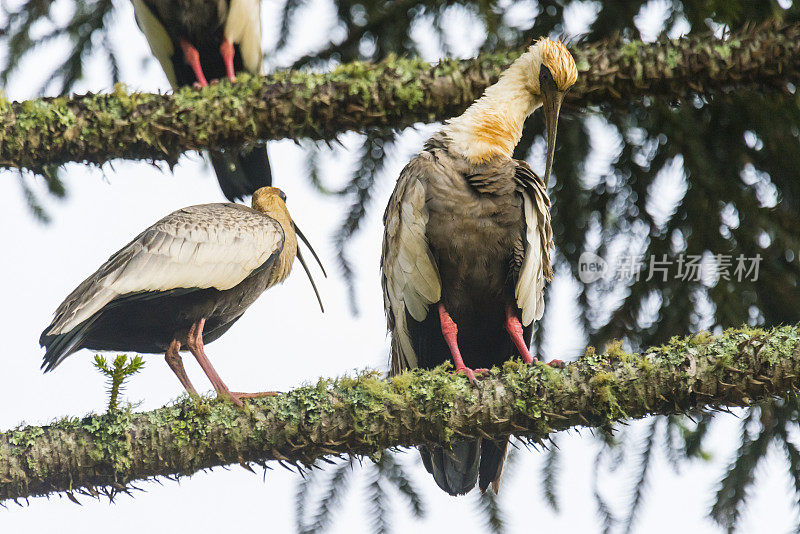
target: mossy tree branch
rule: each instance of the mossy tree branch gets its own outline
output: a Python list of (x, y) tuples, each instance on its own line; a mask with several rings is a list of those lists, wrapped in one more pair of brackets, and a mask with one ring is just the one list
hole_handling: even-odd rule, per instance
[(619, 420), (698, 409), (743, 406), (794, 391), (800, 384), (800, 326), (788, 326), (768, 330), (732, 329), (715, 338), (707, 334), (673, 339), (669, 344), (638, 354), (626, 353), (615, 343), (602, 356), (591, 350), (561, 371), (545, 365), (525, 365), (513, 360), (473, 387), (466, 379), (443, 370), (406, 372), (390, 381), (381, 380), (374, 372), (300, 388), (279, 396), (250, 403), (242, 411), (226, 403), (187, 399), (145, 414), (121, 410), (79, 419), (65, 419), (44, 427), (31, 426), (0, 433), (0, 501), (61, 492), (83, 491), (94, 494), (98, 488), (124, 489), (128, 483), (153, 477), (189, 475), (202, 469), (231, 464), (265, 463), (270, 460), (309, 464), (328, 455), (375, 455), (386, 448), (411, 446), (429, 442), (447, 443), (462, 436), (496, 436), (512, 434), (538, 442), (553, 432), (577, 426), (605, 426)]
[[(119, 85), (112, 93), (39, 99), (17, 103), (0, 100), (0, 166), (39, 170), (73, 160), (101, 164), (114, 158), (164, 160), (173, 164), (184, 151), (240, 145), (258, 140), (290, 138), (333, 139), (342, 132), (373, 127), (406, 127), (415, 123), (436, 121), (460, 114), (520, 52), (482, 55), (467, 61), (444, 60), (435, 66), (419, 60), (391, 58), (378, 64), (350, 63), (324, 74), (296, 71), (280, 72), (266, 78), (243, 76), (237, 84), (221, 83), (200, 91), (185, 89), (173, 95), (129, 93)], [(567, 107), (595, 104), (625, 105), (644, 96), (678, 98), (694, 92), (714, 93), (742, 86), (787, 90), (787, 84), (800, 82), (800, 24), (781, 26), (769, 25), (732, 35), (723, 41), (706, 34), (658, 43), (608, 41), (575, 45), (574, 52), (580, 73)]]

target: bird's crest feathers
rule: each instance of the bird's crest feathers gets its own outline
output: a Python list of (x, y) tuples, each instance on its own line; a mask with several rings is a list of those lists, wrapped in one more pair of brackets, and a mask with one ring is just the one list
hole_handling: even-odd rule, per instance
[(541, 51), (542, 62), (551, 72), (559, 90), (565, 91), (571, 87), (576, 82), (578, 74), (577, 68), (573, 57), (562, 42), (559, 40), (554, 41), (547, 38), (542, 38), (533, 46), (538, 46)]

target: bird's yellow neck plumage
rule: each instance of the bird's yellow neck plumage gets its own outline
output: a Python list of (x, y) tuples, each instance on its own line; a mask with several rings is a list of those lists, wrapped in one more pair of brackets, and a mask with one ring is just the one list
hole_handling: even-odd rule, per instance
[(497, 83), (486, 89), (482, 97), (475, 102), (460, 116), (449, 120), (443, 127), (443, 131), (451, 141), (451, 149), (475, 163), (483, 162), (497, 155), (512, 156), (514, 148), (520, 140), (525, 119), (543, 103), (538, 93), (538, 79), (541, 54), (539, 47), (534, 45), (504, 72)]
[(284, 244), (276, 263), (269, 281), (270, 286), (284, 281), (290, 273), (297, 251), (297, 238), (292, 220), (284, 202), (276, 194), (259, 194), (259, 192), (268, 188), (262, 188), (253, 195), (252, 207), (276, 220), (281, 226), (284, 232)]

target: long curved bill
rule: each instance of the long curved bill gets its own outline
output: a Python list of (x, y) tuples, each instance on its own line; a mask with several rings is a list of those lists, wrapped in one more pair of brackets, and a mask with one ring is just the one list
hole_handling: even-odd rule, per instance
[(548, 185), (554, 158), (558, 120), (561, 106), (564, 98), (565, 92), (554, 89), (549, 90), (545, 89), (543, 92), (543, 108), (547, 141), (547, 146), (546, 165), (544, 181), (546, 187)]
[[(308, 277), (316, 296), (322, 312), (324, 313), (324, 307), (317, 287), (299, 247), (298, 246), (297, 256)], [(293, 222), (294, 228), (297, 235), (309, 249), (322, 271), (324, 276), (327, 278), (327, 274), (323, 265), (322, 264), (320, 259), (308, 240), (298, 227), (296, 223)]]

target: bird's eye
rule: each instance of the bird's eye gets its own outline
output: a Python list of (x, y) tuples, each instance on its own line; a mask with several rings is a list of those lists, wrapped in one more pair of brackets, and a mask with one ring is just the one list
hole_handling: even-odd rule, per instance
[(279, 197), (280, 197), (282, 201), (286, 202), (287, 198), (287, 195), (282, 191), (279, 192)]

